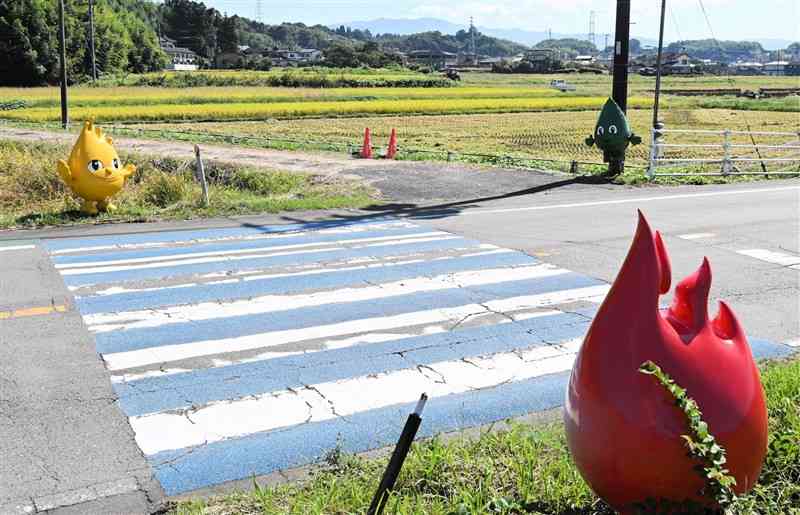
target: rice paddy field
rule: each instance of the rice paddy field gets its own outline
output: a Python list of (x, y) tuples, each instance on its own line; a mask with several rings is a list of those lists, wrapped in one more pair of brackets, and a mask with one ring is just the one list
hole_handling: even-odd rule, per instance
[[(362, 81), (360, 87), (278, 87), (261, 85), (282, 77), (318, 76), (332, 82), (333, 75), (312, 70), (284, 72), (199, 72), (195, 74), (151, 74), (103, 82), (97, 87), (77, 87), (70, 90), (70, 113), (73, 120), (93, 118), (116, 132), (160, 138), (221, 141), (234, 144), (308, 150), (350, 151), (360, 145), (365, 126), (372, 129), (376, 145), (384, 145), (392, 128), (398, 129), (402, 159), (457, 159), (476, 162), (505, 164), (509, 160), (600, 162), (600, 153), (582, 142), (592, 132), (598, 112), (612, 88), (610, 75), (506, 75), (468, 72), (458, 84), (434, 75), (395, 71), (341, 71), (337, 77)], [(669, 129), (720, 131), (786, 132), (782, 135), (733, 135), (733, 156), (768, 158), (786, 155), (780, 147), (800, 144), (800, 102), (800, 95), (759, 100), (732, 96), (663, 96), (661, 117)], [(60, 120), (59, 88), (0, 89), (0, 122), (50, 127)], [(628, 163), (644, 167), (648, 159), (654, 78), (631, 76), (629, 116), (634, 131), (644, 137), (645, 144), (630, 148)], [(665, 77), (663, 90), (793, 88), (800, 86), (798, 77)], [(696, 146), (665, 149), (664, 157), (697, 158), (722, 155), (722, 134), (669, 133), (668, 143)], [(575, 91), (563, 92), (548, 87), (552, 79), (562, 79), (575, 86)], [(193, 80), (199, 86), (175, 88), (171, 86)], [(775, 147), (755, 153), (753, 143)]]

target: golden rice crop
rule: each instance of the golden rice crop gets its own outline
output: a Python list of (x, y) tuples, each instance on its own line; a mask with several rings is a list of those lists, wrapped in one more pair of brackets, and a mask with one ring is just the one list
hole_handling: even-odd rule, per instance
[[(141, 88), (137, 87), (99, 88), (80, 87), (71, 89), (69, 98), (71, 107), (177, 104), (247, 103), (265, 103), (294, 101), (404, 99), (487, 98), (533, 98), (568, 97), (576, 95), (565, 94), (553, 89), (541, 88), (501, 88), (479, 87), (441, 88), (272, 88), (254, 87), (201, 87), (182, 90), (163, 88)], [(60, 105), (59, 88), (0, 88), (0, 100), (21, 100), (31, 107), (56, 107)]]
[[(605, 99), (601, 97), (567, 97), (535, 98), (456, 98), (434, 99), (394, 99), (330, 101), (214, 104), (166, 104), (142, 106), (110, 106), (80, 107), (71, 110), (71, 117), (76, 120), (93, 118), (99, 122), (124, 121), (201, 120), (276, 119), (404, 114), (446, 114), (492, 112), (559, 111), (595, 110), (602, 106)], [(35, 122), (56, 121), (61, 118), (58, 108), (47, 108), (31, 108), (0, 112), (0, 118)], [(647, 98), (635, 97), (628, 100), (630, 108), (640, 108), (650, 106), (652, 101)]]
[[(393, 127), (398, 131), (401, 149), (431, 149), (444, 153), (449, 150), (457, 153), (494, 154), (562, 160), (597, 161), (603, 158), (596, 148), (587, 147), (583, 140), (593, 131), (600, 105), (596, 109), (574, 112), (537, 112), (502, 114), (399, 116), (389, 116), (358, 118), (328, 118), (272, 120), (267, 123), (262, 121), (190, 123), (185, 126), (167, 123), (145, 125), (152, 129), (190, 130), (203, 134), (209, 133), (245, 137), (249, 136), (344, 145), (360, 145), (364, 127), (371, 127), (375, 145), (385, 145)], [(720, 130), (726, 128), (747, 130), (740, 112), (728, 110), (674, 109), (668, 108), (662, 111), (662, 118), (670, 128)], [(748, 120), (754, 131), (798, 131), (800, 127), (796, 114), (789, 113), (747, 112)], [(648, 109), (629, 110), (628, 116), (634, 131), (643, 137), (645, 144), (630, 147), (628, 157), (631, 164), (644, 164), (648, 157), (649, 128), (653, 113)], [(681, 149), (682, 157), (705, 157), (706, 149)], [(695, 136), (684, 134), (671, 136), (674, 142), (692, 143)], [(762, 137), (757, 137), (758, 143), (775, 143)], [(249, 144), (260, 145), (258, 139)]]

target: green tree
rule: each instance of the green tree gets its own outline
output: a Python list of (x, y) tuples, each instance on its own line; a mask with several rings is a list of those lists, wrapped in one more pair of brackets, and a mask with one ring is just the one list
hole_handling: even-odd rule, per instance
[(217, 40), (219, 51), (223, 53), (234, 53), (238, 52), (239, 39), (236, 27), (236, 22), (235, 17), (223, 17), (219, 23)]
[[(114, 74), (127, 71), (129, 63), (129, 54), (133, 47), (133, 43), (127, 27), (122, 18), (115, 13), (107, 4), (100, 3), (95, 10), (95, 47), (98, 72), (102, 74)], [(90, 52), (86, 52), (83, 68), (89, 75), (91, 63)]]
[(347, 44), (337, 43), (329, 47), (324, 51), (325, 61), (328, 66), (335, 67), (357, 67), (361, 65), (357, 53), (353, 47)]
[(0, 0), (0, 85), (15, 86), (26, 86), (41, 85), (55, 80), (57, 76), (58, 48), (54, 35), (53, 24), (54, 9), (43, 0)]
[(158, 71), (164, 69), (168, 62), (166, 54), (161, 50), (158, 38), (152, 27), (147, 24), (146, 18), (131, 12), (125, 12), (120, 15), (129, 35), (132, 44), (128, 51), (128, 71), (135, 73)]

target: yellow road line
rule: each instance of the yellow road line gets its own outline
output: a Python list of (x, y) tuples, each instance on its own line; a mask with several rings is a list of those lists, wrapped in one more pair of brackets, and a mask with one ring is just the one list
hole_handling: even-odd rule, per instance
[(62, 313), (67, 311), (67, 306), (63, 305), (53, 305), (49, 306), (27, 308), (9, 311), (0, 311), (0, 320), (14, 318), (37, 316), (55, 313)]

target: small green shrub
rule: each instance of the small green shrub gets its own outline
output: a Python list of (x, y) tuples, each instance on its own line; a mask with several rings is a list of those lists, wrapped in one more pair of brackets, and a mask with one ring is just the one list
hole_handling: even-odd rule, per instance
[(141, 198), (145, 202), (151, 205), (163, 208), (177, 203), (187, 198), (191, 188), (188, 181), (192, 179), (182, 174), (172, 174), (160, 171), (146, 175), (143, 179), (141, 184), (142, 192)]
[(301, 187), (307, 183), (307, 179), (304, 175), (281, 172), (264, 173), (260, 172), (242, 171), (230, 176), (229, 185), (237, 189), (251, 192), (263, 195), (279, 195), (288, 194)]
[(47, 202), (61, 200), (66, 194), (65, 187), (56, 170), (56, 160), (48, 161), (41, 160), (39, 156), (44, 149), (41, 145), (27, 145), (8, 143), (0, 147), (0, 206), (18, 206), (31, 202)]

